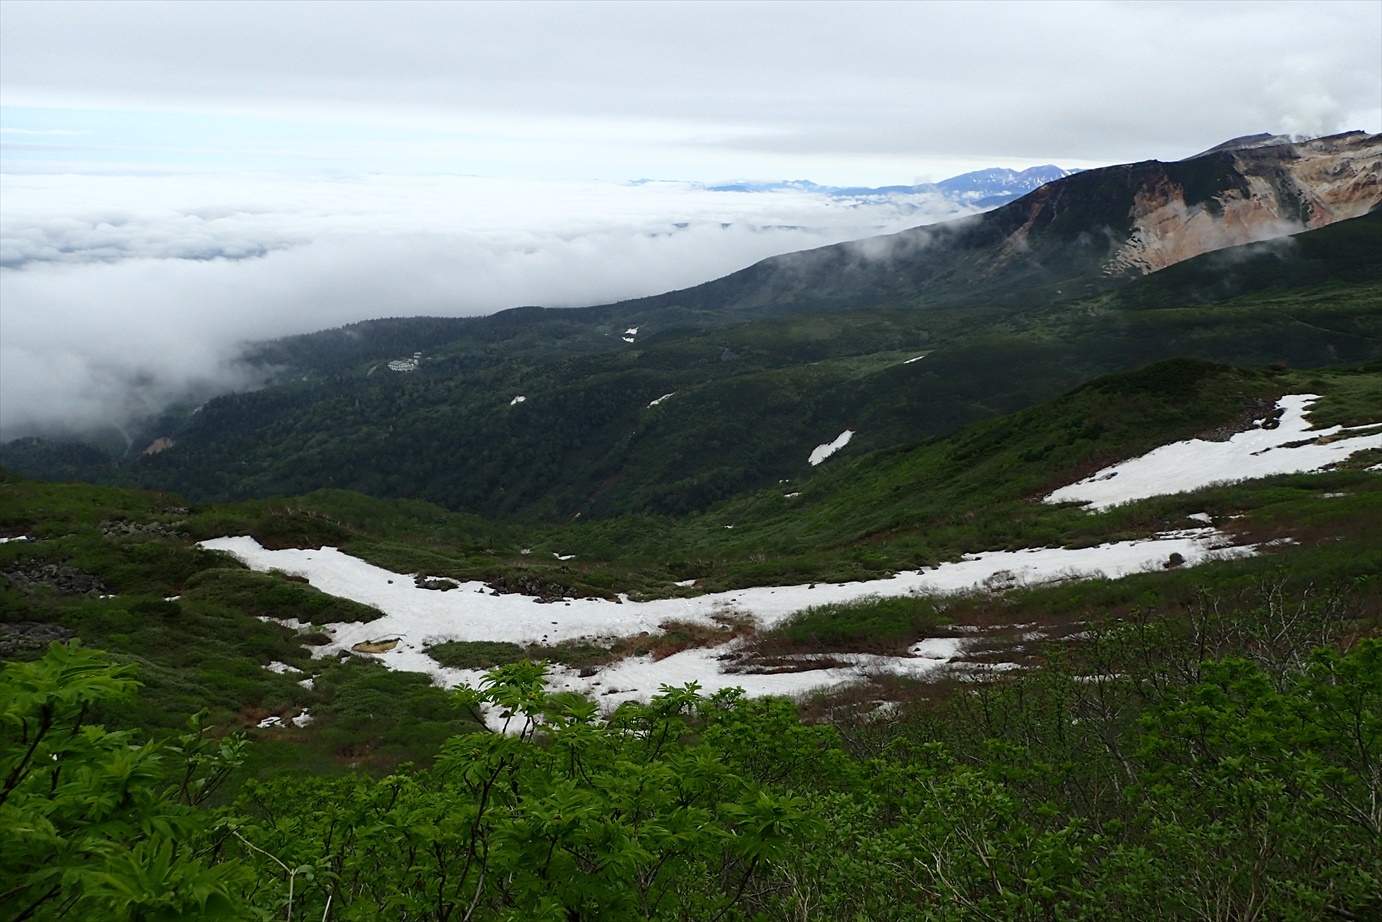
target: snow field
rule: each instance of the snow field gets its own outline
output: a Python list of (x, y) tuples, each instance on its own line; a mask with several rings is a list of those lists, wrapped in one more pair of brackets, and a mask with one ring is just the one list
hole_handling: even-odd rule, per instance
[(1377, 429), (1374, 425), (1347, 429), (1338, 425), (1320, 430), (1311, 429), (1305, 414), (1320, 395), (1302, 394), (1283, 396), (1276, 405), (1283, 411), (1276, 429), (1263, 428), (1264, 420), (1259, 420), (1253, 429), (1235, 434), (1226, 441), (1188, 440), (1159, 447), (1147, 454), (1104, 469), (1080, 481), (1057, 490), (1044, 498), (1047, 503), (1081, 502), (1095, 512), (1138, 499), (1197, 490), (1215, 484), (1292, 473), (1319, 471), (1365, 449), (1382, 448), (1382, 432), (1360, 435), (1360, 430)]
[(819, 445), (812, 451), (808, 459), (810, 465), (817, 466), (836, 452), (847, 445), (855, 434), (854, 430), (845, 430), (831, 442)]
[[(428, 673), (443, 687), (480, 682), (484, 671), (443, 668), (422, 651), (428, 646), (450, 640), (553, 644), (582, 638), (602, 640), (660, 632), (663, 622), (680, 621), (714, 625), (713, 615), (731, 612), (752, 617), (760, 627), (772, 627), (793, 613), (810, 606), (848, 601), (862, 596), (953, 593), (1077, 578), (1117, 577), (1160, 567), (1175, 553), (1189, 565), (1216, 558), (1251, 554), (1250, 548), (1228, 546), (1224, 535), (1212, 528), (1196, 528), (1144, 540), (1119, 542), (1081, 549), (1047, 548), (979, 553), (930, 570), (901, 572), (890, 578), (849, 583), (767, 587), (644, 602), (577, 599), (548, 602), (517, 594), (494, 594), (481, 582), (466, 582), (448, 593), (418, 588), (410, 575), (393, 573), (331, 548), (268, 550), (249, 537), (228, 537), (201, 542), (202, 547), (228, 552), (257, 571), (277, 570), (304, 577), (322, 592), (379, 607), (385, 616), (368, 623), (343, 622), (324, 626), (332, 641), (313, 650), (316, 657), (333, 656), (363, 642), (399, 639), (393, 649), (374, 655), (389, 668)], [(698, 682), (705, 691), (741, 686), (750, 694), (799, 694), (813, 688), (856, 681), (871, 671), (919, 675), (941, 667), (963, 651), (966, 639), (938, 638), (917, 643), (906, 657), (831, 655), (851, 665), (784, 674), (762, 675), (727, 672), (721, 657), (733, 649), (734, 641), (720, 647), (687, 650), (655, 662), (651, 657), (631, 657), (584, 676), (554, 664), (549, 682), (554, 689), (578, 691), (611, 703), (651, 697), (662, 686)], [(295, 621), (284, 621), (289, 627), (306, 627)]]

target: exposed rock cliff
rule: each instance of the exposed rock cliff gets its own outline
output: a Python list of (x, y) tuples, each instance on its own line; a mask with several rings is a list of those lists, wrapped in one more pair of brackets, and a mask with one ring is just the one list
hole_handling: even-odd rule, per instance
[(1103, 268), (1110, 275), (1146, 274), (1212, 250), (1277, 238), (1361, 215), (1382, 204), (1382, 136), (1355, 132), (1302, 142), (1268, 136), (1269, 144), (1260, 137), (1247, 138), (1243, 147), (1225, 146), (1178, 164), (1158, 164), (1133, 195), (1130, 234)]

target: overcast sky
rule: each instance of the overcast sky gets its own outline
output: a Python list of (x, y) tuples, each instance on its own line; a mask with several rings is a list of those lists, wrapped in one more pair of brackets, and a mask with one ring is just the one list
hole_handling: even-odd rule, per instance
[(588, 304), (695, 284), (771, 254), (954, 216), (954, 205), (925, 198), (895, 204), (844, 203), (808, 194), (752, 195), (707, 192), (702, 185), (731, 179), (804, 179), (847, 186), (933, 181), (983, 166), (1077, 166), (1185, 157), (1234, 136), (1264, 131), (1305, 134), (1382, 129), (1382, 2), (673, 3), (94, 2), (0, 0), (0, 438), (64, 420), (77, 427), (159, 405), (193, 383), (212, 390), (249, 384), (234, 362), (236, 342), (389, 315), (485, 312), (523, 303)]

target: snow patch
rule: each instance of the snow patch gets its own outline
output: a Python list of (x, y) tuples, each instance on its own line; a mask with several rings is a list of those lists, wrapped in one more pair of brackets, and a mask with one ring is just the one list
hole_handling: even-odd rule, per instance
[(1382, 447), (1382, 433), (1354, 434), (1377, 426), (1311, 428), (1305, 413), (1320, 395), (1302, 394), (1283, 396), (1276, 405), (1283, 411), (1276, 429), (1262, 428), (1262, 420), (1246, 432), (1236, 433), (1226, 441), (1187, 440), (1159, 447), (1147, 454), (1104, 469), (1083, 480), (1057, 490), (1045, 497), (1046, 503), (1075, 502), (1087, 504), (1093, 512), (1144, 498), (1192, 491), (1212, 485), (1282, 474), (1318, 471), (1343, 461), (1356, 452)]
[(856, 431), (852, 430), (845, 430), (831, 442), (817, 446), (811, 453), (808, 460), (813, 467), (818, 465), (849, 443)]
[(510, 407), (526, 401), (526, 396), (522, 395), (516, 395), (510, 402)]
[[(730, 609), (769, 629), (802, 608), (874, 595), (892, 596), (982, 591), (1059, 580), (1122, 576), (1161, 568), (1173, 553), (1182, 556), (1185, 565), (1253, 553), (1253, 548), (1229, 546), (1225, 535), (1212, 528), (1196, 528), (1145, 539), (1077, 549), (1051, 548), (985, 552), (927, 570), (903, 572), (889, 578), (848, 583), (763, 587), (644, 602), (579, 598), (558, 607), (518, 593), (490, 595), (481, 581), (463, 582), (458, 591), (442, 593), (418, 588), (412, 579), (372, 565), (333, 548), (268, 550), (248, 535), (203, 541), (201, 547), (230, 553), (257, 571), (277, 569), (302, 575), (323, 592), (377, 607), (385, 615), (369, 623), (345, 622), (325, 626), (331, 642), (312, 648), (315, 657), (329, 657), (381, 638), (399, 638), (392, 646), (371, 656), (392, 669), (429, 673), (442, 686), (480, 682), (484, 671), (443, 668), (424, 652), (428, 646), (450, 640), (553, 644), (566, 640), (606, 640), (660, 631), (663, 623), (672, 620), (712, 625)], [(727, 672), (721, 658), (736, 643), (680, 653), (655, 662), (648, 658), (624, 660), (584, 677), (562, 667), (552, 666), (551, 685), (613, 702), (651, 697), (663, 685), (698, 681), (706, 692), (737, 685), (751, 694), (796, 694), (822, 686), (858, 681), (868, 670), (914, 674), (933, 669), (955, 656), (964, 638), (937, 638), (917, 643), (906, 657), (879, 657), (794, 674), (756, 675)], [(834, 663), (849, 659), (835, 654)]]
[(927, 356), (923, 354), (907, 360), (902, 363), (904, 365), (911, 364), (921, 360)]
[(0, 544), (12, 542), (20, 542), (29, 540), (28, 536), (20, 535), (21, 536), (4, 537), (0, 537)]
[(674, 396), (676, 392), (671, 392), (653, 400), (648, 405), (649, 408), (656, 406), (660, 404), (672, 396)]

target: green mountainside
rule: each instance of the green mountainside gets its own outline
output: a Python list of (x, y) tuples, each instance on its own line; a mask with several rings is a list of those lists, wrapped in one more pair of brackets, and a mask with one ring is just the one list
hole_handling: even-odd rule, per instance
[[(426, 353), (417, 371), (400, 374), (381, 367), (389, 352), (341, 372), (218, 399), (147, 434), (172, 438), (173, 448), (117, 464), (56, 442), (11, 442), (0, 455), (11, 468), (40, 476), (141, 483), (205, 500), (301, 493), (325, 487), (352, 489), (378, 496), (411, 497), (496, 518), (560, 521), (641, 512), (670, 516), (700, 511), (729, 496), (807, 474), (810, 451), (848, 429), (857, 435), (839, 457), (910, 444), (1053, 397), (1098, 375), (1179, 355), (1251, 366), (1274, 363), (1305, 367), (1382, 358), (1381, 212), (1282, 240), (1207, 254), (1093, 297), (1070, 302), (915, 310), (864, 310), (771, 318), (712, 330), (681, 330), (643, 336), (617, 350), (569, 356), (548, 340), (549, 359), (478, 359), (472, 342)], [(580, 328), (579, 312), (517, 311), (518, 355), (549, 316), (563, 328)], [(430, 321), (379, 321), (371, 329), (429, 328)], [(497, 357), (514, 341), (498, 336), (491, 347)]]
[[(398, 572), (535, 587), (554, 595), (651, 598), (754, 586), (876, 578), (986, 550), (1044, 546), (1080, 547), (1105, 541), (1141, 538), (1182, 525), (1191, 512), (1204, 512), (1251, 541), (1294, 534), (1294, 541), (1228, 570), (1264, 573), (1293, 561), (1321, 580), (1355, 580), (1375, 594), (1382, 544), (1375, 541), (1382, 484), (1366, 467), (1379, 459), (1365, 452), (1345, 469), (1152, 499), (1096, 514), (1034, 501), (1058, 486), (1166, 442), (1242, 425), (1282, 393), (1324, 393), (1312, 416), (1321, 424), (1382, 423), (1382, 365), (1291, 372), (1277, 367), (1258, 372), (1182, 359), (1094, 381), (1047, 403), (908, 448), (896, 448), (840, 460), (792, 484), (741, 495), (700, 516), (674, 518), (639, 516), (528, 528), (500, 525), (415, 500), (387, 500), (334, 489), (286, 499), (187, 506), (169, 495), (99, 486), (43, 483), (8, 474), (0, 485), (0, 537), (25, 539), (0, 542), (0, 621), (51, 625), (141, 666), (148, 686), (170, 714), (206, 705), (224, 714), (250, 714), (322, 699), (260, 667), (272, 660), (305, 666), (301, 636), (247, 616), (296, 617), (303, 623), (371, 619), (372, 612), (283, 578), (248, 572), (191, 542), (231, 534), (249, 534), (269, 547), (316, 547), (328, 544)], [(1158, 575), (1164, 585), (1193, 586), (1206, 570)], [(1064, 590), (1043, 590), (1048, 604)], [(677, 583), (695, 577), (694, 590)]]

